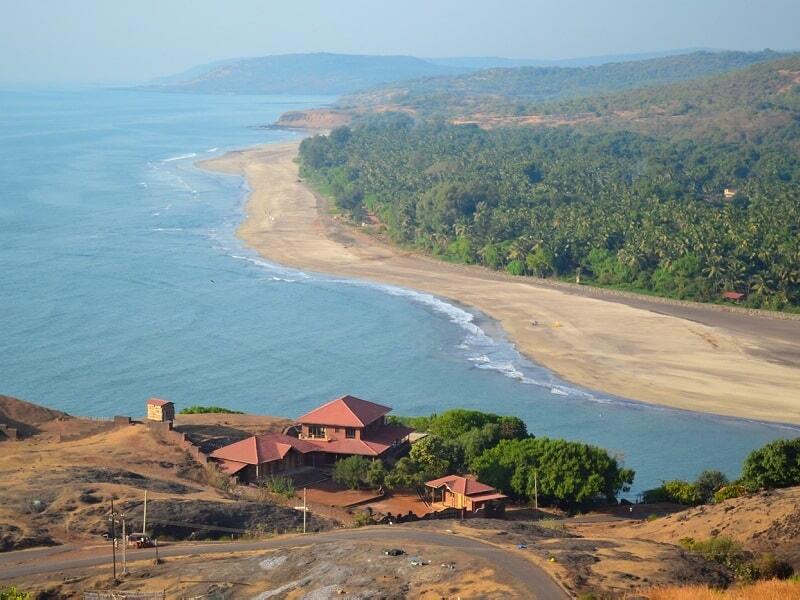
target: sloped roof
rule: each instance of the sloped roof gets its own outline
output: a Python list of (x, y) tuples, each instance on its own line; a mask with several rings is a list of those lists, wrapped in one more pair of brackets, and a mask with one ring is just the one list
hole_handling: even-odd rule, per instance
[(347, 395), (331, 401), (299, 417), (298, 421), (303, 423), (344, 427), (364, 427), (390, 412), (392, 408)]
[(174, 404), (170, 401), (154, 397), (153, 397), (149, 399), (148, 398), (147, 404), (149, 405), (160, 406), (164, 406), (170, 404)]
[(452, 492), (468, 496), (479, 494), (485, 495), (493, 493), (496, 493), (496, 489), (491, 486), (482, 483), (471, 477), (466, 477), (455, 475), (449, 475), (441, 478), (426, 482), (426, 487), (439, 488), (445, 485)]
[(293, 448), (299, 452), (304, 453), (317, 450), (315, 446), (304, 440), (277, 433), (271, 433), (247, 438), (220, 448), (209, 454), (211, 458), (247, 464), (261, 464), (282, 459)]

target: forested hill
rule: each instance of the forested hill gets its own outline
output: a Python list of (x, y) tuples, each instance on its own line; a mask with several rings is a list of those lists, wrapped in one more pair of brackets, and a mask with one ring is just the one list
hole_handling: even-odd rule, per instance
[(423, 114), (442, 114), (453, 115), (479, 111), (509, 110), (536, 101), (582, 97), (650, 85), (678, 82), (726, 72), (784, 56), (772, 51), (766, 50), (761, 52), (703, 51), (646, 60), (613, 63), (579, 68), (543, 67), (496, 68), (451, 76), (431, 77), (379, 87), (343, 98), (337, 103), (342, 107), (366, 107), (380, 105), (390, 105), (410, 109)]
[(451, 66), (436, 64), (410, 56), (381, 56), (313, 53), (309, 54), (289, 54), (232, 60), (210, 65), (207, 69), (196, 68), (188, 72), (185, 77), (175, 76), (152, 83), (147, 89), (160, 91), (206, 93), (253, 94), (317, 94), (338, 95), (404, 79), (462, 73), (468, 69)]
[(414, 119), (402, 113), (376, 115), (357, 125), (303, 141), (300, 152), (303, 174), (331, 193), (340, 209), (360, 220), (366, 212), (376, 214), (394, 240), (452, 260), (481, 264), (514, 274), (564, 278), (679, 298), (719, 302), (724, 291), (742, 292), (747, 306), (799, 311), (800, 302), (800, 55), (700, 81), (552, 105), (553, 112), (595, 111), (587, 120), (529, 121), (567, 125), (483, 128), (438, 120)]

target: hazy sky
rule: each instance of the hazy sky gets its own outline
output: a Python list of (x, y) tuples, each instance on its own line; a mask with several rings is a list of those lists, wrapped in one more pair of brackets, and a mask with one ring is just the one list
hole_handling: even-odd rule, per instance
[(499, 56), (551, 59), (700, 47), (740, 49), (800, 49), (800, 0), (389, 0), (188, 0), (0, 0), (0, 81), (54, 81), (113, 82), (143, 80), (221, 58), (315, 51), (433, 56)]

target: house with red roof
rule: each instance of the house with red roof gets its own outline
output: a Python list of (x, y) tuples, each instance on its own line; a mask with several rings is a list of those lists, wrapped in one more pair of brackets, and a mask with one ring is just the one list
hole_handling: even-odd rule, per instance
[(398, 456), (408, 449), (408, 436), (413, 430), (404, 426), (387, 423), (385, 418), (392, 408), (350, 396), (344, 396), (327, 403), (301, 416), (293, 429), (297, 431), (297, 436), (273, 433), (253, 436), (215, 450), (209, 457), (223, 471), (244, 482), (248, 482), (289, 471), (305, 465), (320, 466), (333, 463), (338, 459), (356, 455), (368, 458), (384, 460)]
[(480, 511), (491, 512), (502, 512), (507, 496), (499, 492), (493, 487), (482, 483), (470, 476), (449, 475), (424, 483), (431, 491), (433, 504), (440, 504), (445, 508), (453, 508), (473, 513)]

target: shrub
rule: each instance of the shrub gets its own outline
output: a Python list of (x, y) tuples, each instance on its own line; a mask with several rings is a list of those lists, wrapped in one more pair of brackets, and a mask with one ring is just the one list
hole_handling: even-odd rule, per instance
[(746, 495), (748, 492), (744, 485), (736, 484), (731, 484), (720, 489), (714, 494), (713, 499), (714, 503), (719, 503), (729, 499), (736, 498)]
[(19, 591), (16, 587), (12, 586), (11, 587), (5, 588), (0, 589), (0, 600), (30, 600), (31, 596), (30, 593), (26, 592)]
[(761, 555), (754, 563), (760, 579), (778, 579), (782, 580), (787, 579), (793, 576), (794, 572), (792, 565), (785, 561), (777, 558), (773, 553), (769, 552)]
[(368, 467), (365, 477), (365, 482), (374, 489), (383, 486), (387, 475), (387, 471), (382, 461), (380, 460), (373, 460)]
[(205, 406), (195, 405), (193, 406), (185, 407), (179, 411), (179, 414), (204, 414), (209, 413), (232, 414), (243, 414), (242, 412), (217, 406)]
[(700, 495), (694, 484), (680, 480), (673, 480), (665, 482), (662, 486), (644, 492), (643, 498), (646, 503), (667, 502), (691, 506), (699, 504), (702, 502)]
[(334, 466), (333, 478), (335, 482), (348, 487), (353, 490), (358, 489), (365, 480), (369, 466), (369, 462), (362, 456), (355, 455), (337, 461)]
[(362, 512), (357, 514), (354, 518), (353, 525), (355, 527), (360, 527), (377, 524), (374, 518), (370, 513)]
[(776, 440), (750, 453), (743, 464), (742, 480), (743, 484), (751, 489), (778, 488), (800, 485), (800, 437), (792, 440)]
[(714, 494), (729, 484), (727, 476), (719, 471), (711, 470), (707, 470), (700, 473), (694, 483), (697, 494), (701, 503), (710, 503), (714, 498)]
[(263, 480), (261, 483), (262, 488), (273, 494), (280, 495), (290, 498), (295, 495), (295, 489), (294, 484), (291, 478), (287, 476), (272, 476)]

